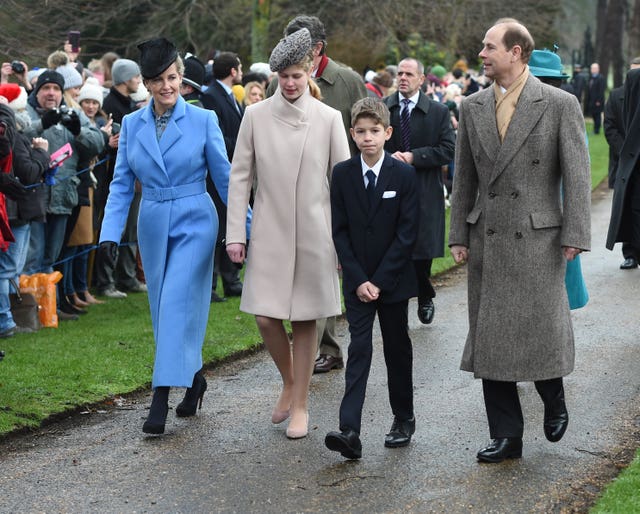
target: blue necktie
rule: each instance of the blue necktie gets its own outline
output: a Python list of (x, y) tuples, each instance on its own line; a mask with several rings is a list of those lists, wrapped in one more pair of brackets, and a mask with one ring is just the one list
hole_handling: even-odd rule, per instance
[(410, 125), (410, 110), (409, 108), (410, 100), (406, 98), (402, 100), (403, 106), (400, 114), (402, 142), (403, 146), (403, 151), (410, 151), (411, 132)]
[(367, 194), (369, 201), (369, 205), (372, 205), (375, 195), (375, 185), (376, 177), (374, 172), (370, 168), (365, 175), (368, 181), (367, 187), (366, 188)]

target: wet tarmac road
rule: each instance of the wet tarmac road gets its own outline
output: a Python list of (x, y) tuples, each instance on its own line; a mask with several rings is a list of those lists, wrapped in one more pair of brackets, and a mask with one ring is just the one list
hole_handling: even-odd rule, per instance
[[(563, 498), (608, 455), (616, 451), (640, 405), (640, 352), (638, 312), (640, 270), (622, 271), (617, 268), (622, 260), (619, 245), (614, 253), (603, 249), (612, 195), (601, 190), (593, 204), (593, 251), (583, 256), (583, 267), (591, 297), (588, 306), (573, 313), (576, 338), (576, 371), (564, 381), (571, 424), (561, 443), (547, 443), (542, 430), (542, 405), (532, 383), (519, 385), (525, 421), (524, 458), (495, 465), (477, 464), (474, 454), (489, 440), (482, 400), (481, 383), (457, 369), (467, 328), (464, 269), (440, 280), (434, 325), (421, 326), (412, 303), (410, 318), (411, 337), (414, 343), (414, 374), (417, 429), (410, 447), (387, 450), (382, 444), (391, 422), (380, 340), (376, 345), (363, 418), (363, 459), (349, 462), (323, 447), (325, 432), (336, 429), (344, 376), (340, 370), (312, 379), (309, 437), (291, 442), (285, 436), (286, 423), (273, 427), (269, 417), (278, 393), (278, 374), (265, 351), (207, 372), (208, 387), (202, 411), (194, 419), (176, 419), (173, 409), (181, 399), (182, 390), (172, 391), (167, 431), (163, 437), (145, 437), (141, 431), (151, 394), (130, 397), (119, 407), (76, 416), (41, 429), (38, 433), (12, 438), (0, 445), (0, 512), (451, 512), (507, 513), (561, 511)], [(347, 327), (342, 322), (337, 328), (346, 349)]]

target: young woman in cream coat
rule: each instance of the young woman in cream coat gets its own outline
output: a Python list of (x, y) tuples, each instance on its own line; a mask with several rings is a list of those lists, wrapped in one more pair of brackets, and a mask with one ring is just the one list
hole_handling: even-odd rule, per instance
[[(340, 113), (319, 101), (319, 89), (311, 79), (311, 38), (306, 28), (284, 38), (273, 51), (270, 60), (271, 69), (278, 72), (279, 88), (273, 96), (248, 108), (241, 124), (233, 160), (230, 180), (227, 225), (227, 250), (232, 262), (242, 263), (247, 255), (245, 225), (247, 207), (253, 181), (257, 178), (250, 246), (240, 309), (254, 315), (262, 337), (282, 377), (283, 388), (272, 414), (272, 423), (280, 423), (291, 417), (286, 434), (291, 439), (306, 437), (308, 424), (307, 398), (316, 350), (316, 333), (315, 320), (339, 314), (341, 310), (336, 256), (332, 241), (329, 192), (330, 172), (335, 164), (350, 157), (349, 148)], [(282, 320), (290, 320), (293, 334), (292, 352)]]

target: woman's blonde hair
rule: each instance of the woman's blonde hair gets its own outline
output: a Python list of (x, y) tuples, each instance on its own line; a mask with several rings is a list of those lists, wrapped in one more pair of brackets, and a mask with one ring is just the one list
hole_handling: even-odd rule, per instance
[[(304, 69), (307, 73), (311, 74), (313, 67), (313, 48), (308, 52), (298, 65)], [(314, 79), (310, 75), (309, 80), (309, 88), (311, 96), (318, 100), (322, 100), (322, 94), (320, 89)]]
[(263, 85), (259, 82), (255, 81), (251, 81), (244, 85), (244, 101), (245, 105), (251, 105), (248, 103), (250, 96), (250, 92), (254, 87), (258, 87), (260, 89), (262, 96), (263, 101), (265, 97), (265, 91)]

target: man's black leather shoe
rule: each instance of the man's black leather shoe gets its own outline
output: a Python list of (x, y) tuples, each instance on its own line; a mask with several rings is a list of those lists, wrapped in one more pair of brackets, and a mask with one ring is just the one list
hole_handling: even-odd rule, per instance
[(234, 297), (241, 296), (242, 292), (242, 288), (243, 286), (241, 282), (240, 282), (229, 285), (228, 287), (224, 287), (224, 293), (226, 297)]
[(328, 372), (334, 369), (342, 369), (344, 366), (344, 362), (342, 358), (323, 354), (319, 356), (316, 360), (314, 365), (314, 369), (313, 373), (315, 374)]
[(627, 258), (626, 258), (620, 266), (620, 269), (634, 269), (638, 267), (638, 262), (635, 258), (631, 257)]
[(480, 450), (477, 455), (478, 462), (497, 463), (504, 461), (506, 459), (521, 458), (522, 454), (522, 438), (498, 438), (492, 440), (492, 442), (486, 447)]
[(545, 404), (545, 410), (543, 427), (546, 438), (552, 442), (557, 442), (561, 440), (567, 428), (569, 419), (564, 397), (564, 392), (562, 391), (555, 401), (547, 406)]
[(435, 307), (432, 299), (428, 299), (425, 303), (419, 303), (417, 314), (420, 322), (424, 324), (428, 324), (432, 323), (434, 317), (435, 311)]
[(212, 291), (211, 294), (211, 298), (210, 303), (218, 303), (225, 302), (228, 300), (224, 297), (220, 297), (215, 291)]
[(391, 448), (403, 447), (408, 445), (415, 430), (415, 416), (410, 419), (403, 421), (394, 418), (390, 432), (385, 437), (385, 446)]
[(344, 430), (340, 432), (332, 431), (327, 434), (325, 438), (325, 446), (330, 450), (339, 452), (344, 457), (348, 459), (360, 459), (362, 455), (362, 448), (359, 436), (354, 430)]

